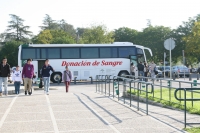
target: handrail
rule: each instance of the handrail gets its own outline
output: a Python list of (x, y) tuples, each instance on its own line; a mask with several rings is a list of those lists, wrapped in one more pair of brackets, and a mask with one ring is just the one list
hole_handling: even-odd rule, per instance
[[(187, 123), (186, 120), (186, 114), (187, 102), (185, 101), (200, 101), (200, 98), (194, 98), (196, 99), (191, 98), (193, 99), (189, 98), (186, 98), (186, 92), (190, 90), (190, 91), (193, 90), (200, 90), (200, 88), (177, 88), (174, 93), (174, 97), (178, 100), (180, 101), (184, 101), (184, 126), (186, 129), (186, 125), (189, 124), (200, 124), (200, 123)], [(184, 92), (184, 99), (182, 98), (178, 98), (177, 96), (177, 92), (181, 90), (185, 91)]]
[(185, 101), (183, 100), (190, 101), (200, 101), (200, 98), (194, 98), (196, 99), (192, 98), (185, 98), (187, 99), (183, 98), (178, 98), (177, 96), (177, 92), (181, 90), (187, 91), (200, 90), (200, 88), (177, 88), (174, 93), (174, 95), (176, 99), (176, 100), (181, 101)]

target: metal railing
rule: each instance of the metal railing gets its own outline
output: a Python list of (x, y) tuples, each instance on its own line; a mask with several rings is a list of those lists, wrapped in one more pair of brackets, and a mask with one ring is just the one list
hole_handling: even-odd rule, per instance
[[(126, 103), (126, 96), (125, 96), (127, 91), (126, 88), (128, 87), (130, 92), (129, 97), (129, 102), (130, 108), (132, 105), (131, 103), (132, 99), (132, 95), (131, 93), (134, 88), (134, 92), (137, 91), (137, 105), (136, 107), (138, 111), (142, 111), (144, 110), (140, 110), (139, 101), (140, 103), (140, 95), (141, 91), (146, 93), (146, 112), (145, 112), (148, 116), (148, 95), (149, 93), (153, 93), (153, 87), (152, 83), (148, 82), (141, 81), (137, 80), (134, 80), (129, 78), (117, 76), (105, 75), (96, 75), (96, 92), (101, 94), (105, 94), (106, 97), (107, 95), (107, 93), (109, 97), (112, 96), (112, 98), (117, 98), (118, 101), (121, 99), (125, 105)], [(144, 91), (141, 87), (141, 84), (145, 84), (146, 88)], [(112, 83), (112, 91), (113, 91), (111, 95), (111, 85)], [(148, 90), (150, 85), (151, 89), (149, 92)], [(122, 98), (121, 96), (120, 98), (120, 93), (122, 93)], [(107, 92), (107, 86), (108, 87), (108, 94)], [(121, 90), (121, 86), (122, 88), (124, 90)], [(137, 87), (136, 85), (137, 83)], [(116, 92), (116, 96), (115, 94)]]
[[(138, 111), (139, 110), (143, 111), (145, 109), (140, 109), (140, 98), (146, 99), (146, 110), (145, 112), (148, 116), (148, 100), (149, 96), (152, 96), (152, 98), (156, 98), (162, 100), (168, 101), (170, 105), (170, 103), (174, 103), (180, 105), (185, 108), (186, 108), (186, 105), (184, 99), (186, 95), (185, 93), (184, 95), (176, 88), (187, 87), (185, 88), (190, 87), (190, 91), (186, 89), (187, 92), (191, 94), (191, 99), (194, 99), (194, 94), (196, 93), (200, 93), (200, 92), (195, 91), (193, 90), (198, 90), (197, 85), (200, 85), (200, 83), (188, 81), (172, 80), (173, 79), (155, 78), (138, 76), (139, 79), (134, 79), (137, 77), (129, 75), (125, 75), (122, 77), (118, 76), (104, 75), (97, 75), (96, 78), (96, 92), (98, 93), (105, 94), (105, 96), (112, 96), (112, 98), (117, 98), (118, 102), (120, 99), (125, 105), (125, 103), (130, 105), (131, 108), (132, 106), (132, 96), (131, 92), (134, 92), (135, 94), (137, 105), (133, 107), (135, 107)], [(200, 99), (192, 100), (186, 99), (186, 101), (191, 101), (191, 105), (193, 108), (195, 101), (200, 101)], [(163, 89), (167, 90), (168, 91), (166, 94), (168, 93), (168, 99), (164, 98), (164, 92)], [(125, 93), (128, 91), (126, 90), (127, 86), (130, 92), (128, 96), (129, 97), (125, 97)], [(186, 109), (185, 110), (185, 127), (187, 125), (186, 124), (190, 124), (192, 123), (186, 123)], [(161, 94), (158, 95), (154, 95), (155, 90), (156, 91)], [(143, 86), (142, 88), (143, 84), (145, 84), (146, 88), (146, 90)], [(148, 90), (150, 85), (151, 90)], [(142, 82), (141, 79), (145, 79)], [(124, 95), (120, 96), (120, 93)], [(175, 99), (179, 101), (176, 102)], [(150, 81), (151, 82), (146, 82), (146, 81)], [(143, 94), (140, 92), (144, 92)], [(175, 94), (176, 92), (176, 96), (175, 98)], [(184, 100), (184, 104), (182, 103)], [(107, 91), (108, 88), (108, 93)], [(174, 92), (174, 97), (173, 95)], [(173, 98), (174, 100), (171, 99)], [(196, 124), (198, 123), (193, 123)]]
[[(187, 102), (185, 101), (200, 101), (200, 98), (192, 98), (194, 97), (190, 98), (186, 98), (186, 92), (190, 91), (189, 92), (196, 90), (200, 90), (200, 88), (179, 88), (175, 90), (174, 95), (175, 98), (180, 101), (184, 101), (184, 126), (186, 129), (186, 125), (189, 124), (200, 124), (200, 123), (187, 123), (186, 120)], [(183, 90), (184, 92), (184, 98), (178, 98), (177, 96), (177, 92), (180, 91)]]

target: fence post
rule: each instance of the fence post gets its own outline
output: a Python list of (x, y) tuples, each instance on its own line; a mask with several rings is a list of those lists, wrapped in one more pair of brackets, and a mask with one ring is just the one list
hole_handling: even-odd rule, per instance
[(91, 78), (91, 84), (93, 84), (93, 80), (92, 76), (88, 77)]
[(191, 81), (192, 80), (191, 73), (189, 75), (189, 81)]
[(76, 81), (77, 77), (74, 77), (74, 84), (76, 84)]

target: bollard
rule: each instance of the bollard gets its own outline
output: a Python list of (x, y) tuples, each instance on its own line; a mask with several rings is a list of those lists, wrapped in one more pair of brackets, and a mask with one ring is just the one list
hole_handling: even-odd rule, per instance
[(175, 73), (173, 73), (172, 76), (173, 80), (175, 80)]
[(156, 75), (157, 81), (159, 81), (159, 80), (158, 77), (159, 79), (158, 75), (159, 74)]
[(189, 81), (191, 81), (192, 80), (191, 73), (189, 75)]
[(199, 73), (197, 73), (197, 80), (199, 80)]
[(93, 80), (92, 76), (88, 77), (91, 78), (91, 84), (93, 84)]
[(193, 86), (196, 87), (197, 85), (197, 80), (193, 80)]
[(76, 81), (77, 77), (74, 77), (74, 84), (76, 84)]

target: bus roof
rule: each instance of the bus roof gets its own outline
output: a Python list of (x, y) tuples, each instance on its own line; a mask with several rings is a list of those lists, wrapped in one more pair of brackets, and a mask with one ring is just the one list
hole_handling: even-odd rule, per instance
[(28, 47), (85, 47), (90, 46), (88, 47), (95, 46), (134, 46), (142, 48), (144, 48), (144, 47), (140, 45), (136, 45), (130, 42), (115, 42), (111, 44), (29, 44)]

